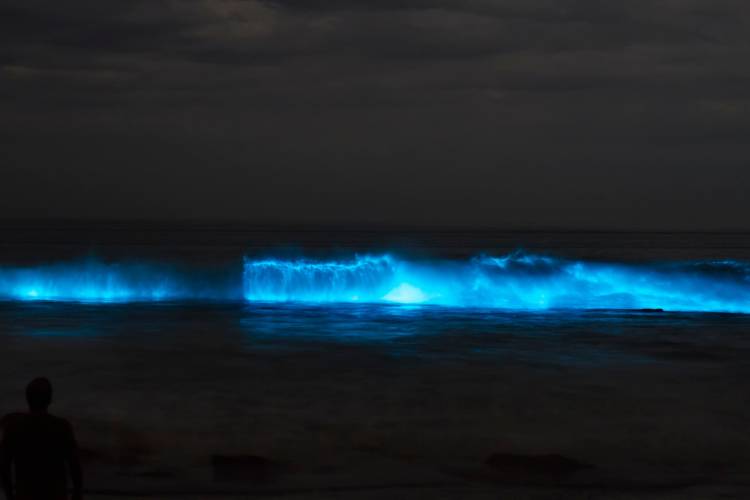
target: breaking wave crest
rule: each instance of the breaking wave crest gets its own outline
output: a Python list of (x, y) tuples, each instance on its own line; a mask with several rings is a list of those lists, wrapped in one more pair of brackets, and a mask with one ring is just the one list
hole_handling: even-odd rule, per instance
[(245, 298), (250, 301), (358, 302), (387, 302), (517, 310), (572, 309), (661, 309), (675, 311), (734, 312), (750, 313), (750, 266), (746, 263), (727, 261), (638, 265), (576, 261), (522, 253), (515, 253), (501, 257), (480, 257), (464, 262), (437, 261), (413, 262), (388, 256), (358, 258), (345, 262), (246, 260), (244, 274)]
[(244, 271), (245, 298), (250, 301), (281, 301), (348, 302), (354, 301), (369, 302), (379, 302), (388, 292), (392, 284), (397, 278), (398, 266), (390, 256), (374, 257), (366, 256), (349, 262), (329, 262), (266, 260), (256, 261), (245, 259)]

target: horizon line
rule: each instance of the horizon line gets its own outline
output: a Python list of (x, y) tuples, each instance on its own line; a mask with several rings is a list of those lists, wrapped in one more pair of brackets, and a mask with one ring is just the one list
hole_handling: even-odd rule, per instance
[(235, 230), (277, 231), (324, 232), (333, 230), (347, 232), (361, 231), (384, 232), (493, 232), (516, 233), (684, 233), (709, 233), (739, 234), (750, 233), (750, 228), (714, 228), (698, 227), (689, 229), (685, 228), (653, 227), (646, 228), (620, 227), (544, 225), (531, 226), (492, 224), (479, 224), (397, 223), (378, 221), (349, 221), (345, 222), (297, 221), (280, 220), (271, 221), (231, 218), (132, 218), (106, 217), (54, 217), (50, 218), (30, 217), (0, 217), (0, 227), (32, 226), (28, 229), (49, 229), (51, 225), (64, 227), (77, 226), (81, 228), (108, 225), (112, 226), (139, 225), (163, 228), (173, 227), (177, 228), (209, 226), (217, 226)]

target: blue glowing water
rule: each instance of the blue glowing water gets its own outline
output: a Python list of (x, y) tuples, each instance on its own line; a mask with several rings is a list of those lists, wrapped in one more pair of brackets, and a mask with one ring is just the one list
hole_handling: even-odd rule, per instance
[(732, 261), (644, 264), (622, 264), (576, 261), (517, 252), (500, 257), (479, 257), (463, 262), (441, 261), (413, 262), (389, 256), (356, 258), (348, 262), (276, 261), (245, 261), (245, 298), (250, 301), (353, 302), (391, 302), (403, 304), (426, 304), (455, 307), (493, 308), (510, 310), (601, 309), (625, 310), (662, 309), (666, 311), (686, 311), (750, 313), (750, 264)]
[(360, 256), (342, 260), (274, 259), (245, 258), (243, 264), (235, 267), (236, 280), (202, 274), (199, 279), (189, 270), (162, 265), (142, 263), (107, 263), (91, 260), (22, 267), (0, 267), (0, 297), (6, 300), (33, 300), (95, 302), (134, 302), (204, 300), (327, 304), (358, 303), (386, 303), (528, 311), (605, 309), (616, 310), (662, 309), (668, 311), (750, 313), (750, 264), (742, 261), (726, 260), (650, 263), (612, 263), (558, 258), (546, 255), (515, 252), (500, 256), (485, 256), (462, 260), (409, 260), (392, 255)]
[(55, 265), (24, 269), (3, 269), (0, 273), (0, 292), (4, 297), (23, 300), (51, 300), (119, 302), (137, 300), (160, 300), (168, 297), (173, 286), (168, 279), (153, 275), (140, 266), (134, 267), (126, 267), (88, 262), (74, 265)]
[(221, 275), (207, 278), (198, 272), (195, 276), (189, 271), (180, 271), (172, 266), (141, 263), (106, 263), (90, 259), (81, 261), (15, 268), (0, 267), (0, 297), (9, 300), (114, 303), (195, 300), (218, 300), (231, 299), (236, 293)]

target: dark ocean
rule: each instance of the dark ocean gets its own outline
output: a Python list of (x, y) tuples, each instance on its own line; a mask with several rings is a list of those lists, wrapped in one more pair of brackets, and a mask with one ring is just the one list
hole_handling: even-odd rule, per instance
[(57, 389), (54, 410), (75, 422), (82, 445), (101, 461), (100, 484), (129, 473), (145, 481), (149, 471), (164, 471), (167, 482), (199, 481), (211, 454), (250, 453), (324, 468), (363, 463), (362, 449), (376, 449), (383, 456), (408, 456), (425, 463), (478, 463), (492, 451), (563, 453), (615, 470), (646, 476), (671, 477), (708, 469), (717, 474), (739, 474), (750, 460), (748, 375), (750, 368), (750, 234), (361, 230), (350, 228), (263, 228), (228, 225), (110, 223), (6, 224), (0, 240), (0, 413), (21, 410), (24, 384), (36, 375), (50, 376)]

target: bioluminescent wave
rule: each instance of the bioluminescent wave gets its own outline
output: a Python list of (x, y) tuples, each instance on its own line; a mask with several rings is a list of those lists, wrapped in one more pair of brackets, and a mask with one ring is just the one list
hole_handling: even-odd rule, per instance
[(513, 310), (596, 309), (688, 311), (750, 313), (750, 264), (732, 261), (649, 264), (621, 264), (573, 261), (519, 253), (501, 257), (483, 257), (461, 262), (442, 261), (414, 262), (389, 256), (357, 258), (348, 262), (330, 262), (262, 260), (246, 260), (244, 271), (245, 298), (250, 301), (351, 302), (383, 302)]
[(267, 260), (254, 261), (246, 259), (244, 269), (245, 298), (250, 301), (354, 302), (379, 302), (391, 291), (397, 279), (398, 267), (390, 256), (381, 257), (361, 257), (351, 262), (326, 262)]
[(518, 252), (500, 257), (479, 257), (464, 261), (428, 260), (414, 261), (391, 255), (357, 257), (341, 261), (247, 259), (219, 271), (195, 267), (147, 263), (108, 263), (92, 260), (24, 267), (0, 266), (0, 300), (72, 301), (102, 303), (113, 302), (205, 300), (263, 302), (295, 302), (319, 304), (362, 303), (385, 303), (530, 311), (603, 309), (624, 310), (661, 309), (669, 311), (750, 313), (750, 263), (734, 261), (634, 264), (577, 261)]
[(107, 303), (112, 302), (142, 302), (176, 300), (220, 300), (240, 297), (239, 286), (234, 291), (220, 278), (205, 277), (202, 273), (181, 272), (169, 266), (137, 263), (105, 263), (94, 260), (16, 268), (7, 268), (0, 266), (0, 299)]

